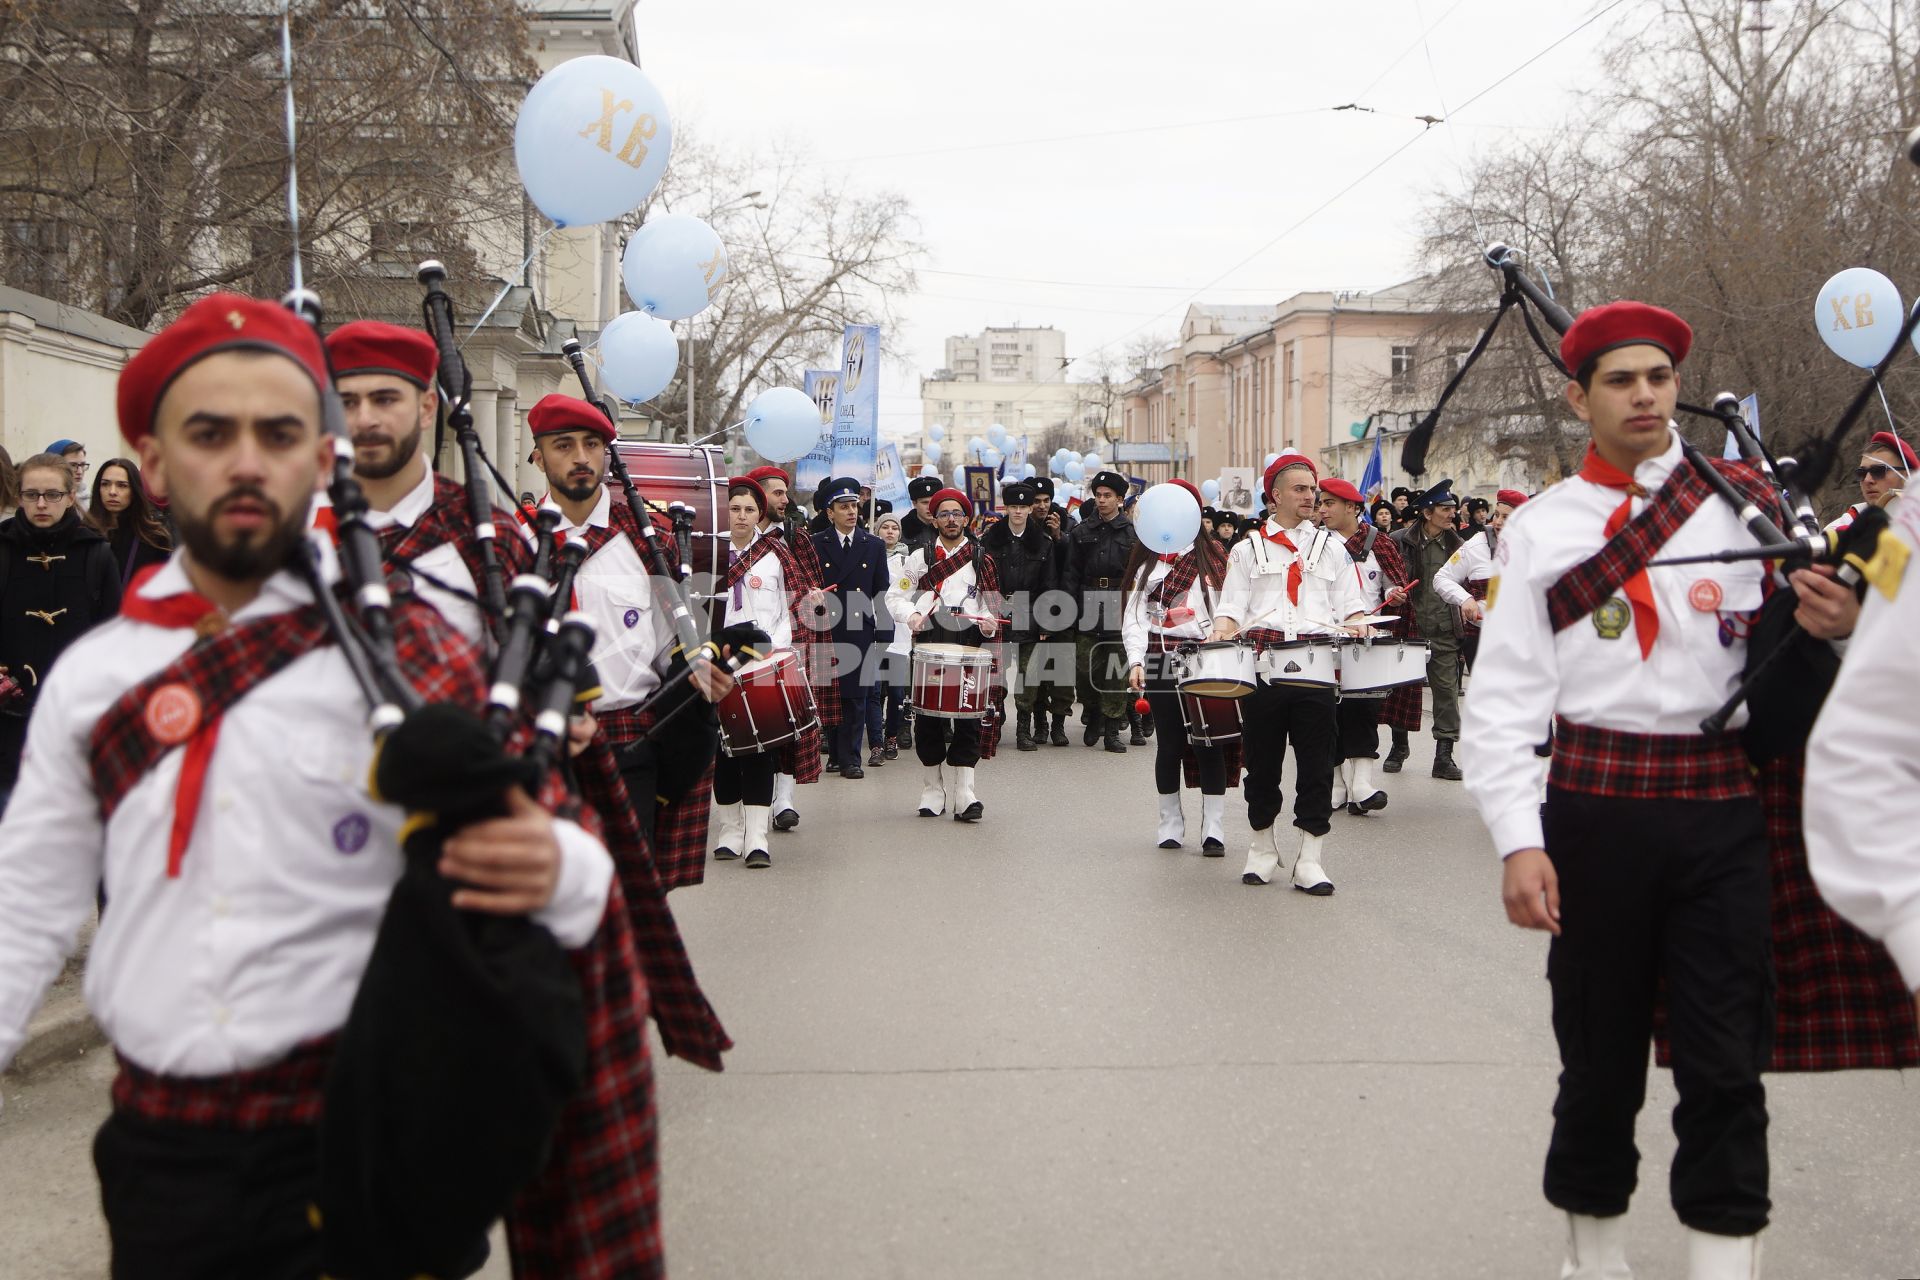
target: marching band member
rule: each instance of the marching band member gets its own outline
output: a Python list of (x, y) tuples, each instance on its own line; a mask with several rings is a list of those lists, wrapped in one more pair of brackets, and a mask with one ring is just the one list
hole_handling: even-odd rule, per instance
[[(1693, 1280), (1758, 1276), (1758, 1235), (1768, 1222), (1767, 1108), (1761, 1078), (1772, 1036), (1767, 829), (1739, 732), (1704, 735), (1698, 726), (1739, 684), (1746, 656), (1745, 623), (1762, 604), (1766, 575), (1761, 563), (1648, 568), (1654, 558), (1715, 551), (1751, 542), (1740, 518), (1687, 463), (1670, 420), (1692, 331), (1675, 314), (1632, 301), (1588, 310), (1564, 335), (1560, 354), (1575, 376), (1565, 395), (1593, 436), (1584, 468), (1513, 515), (1500, 540), (1475, 684), (1466, 711), (1467, 784), (1504, 862), (1502, 895), (1511, 922), (1552, 933), (1547, 968), (1563, 1068), (1544, 1183), (1547, 1200), (1569, 1216), (1568, 1277), (1626, 1276), (1624, 1217), (1636, 1180), (1635, 1119), (1642, 1105), (1656, 990), (1663, 981), (1677, 1091), (1672, 1201), (1689, 1234)], [(1713, 463), (1761, 509), (1787, 519), (1777, 497), (1749, 466)], [(1552, 730), (1555, 743), (1543, 809), (1534, 747)], [(1822, 594), (1793, 577), (1802, 601)], [(1827, 638), (1852, 624), (1837, 615)]]
[[(1331, 476), (1321, 481), (1319, 510), (1324, 527), (1344, 540), (1366, 610), (1371, 613), (1404, 605), (1408, 592), (1408, 574), (1394, 540), (1385, 531), (1361, 521), (1364, 499), (1351, 483)], [(1340, 776), (1336, 781), (1334, 805), (1345, 804), (1350, 815), (1361, 816), (1387, 808), (1388, 796), (1374, 785), (1371, 766), (1379, 756), (1378, 721), (1381, 699), (1346, 697), (1336, 706), (1337, 758)], [(1394, 629), (1404, 635), (1399, 623)]]
[(1365, 608), (1351, 560), (1338, 537), (1310, 522), (1317, 505), (1317, 470), (1304, 455), (1289, 450), (1276, 457), (1263, 474), (1263, 495), (1272, 514), (1231, 551), (1211, 638), (1216, 641), (1245, 636), (1260, 656), (1256, 689), (1242, 700), (1243, 750), (1248, 771), (1243, 785), (1253, 837), (1242, 879), (1248, 885), (1267, 885), (1282, 857), (1275, 828), (1281, 805), (1280, 775), (1285, 748), (1292, 742), (1296, 766), (1294, 824), (1303, 834), (1292, 877), (1292, 887), (1317, 897), (1335, 891), (1321, 864), (1330, 817), (1335, 748), (1335, 694), (1332, 685), (1290, 683), (1290, 649), (1309, 637), (1331, 638), (1345, 633), (1339, 621), (1363, 615)]
[[(1226, 549), (1203, 530), (1191, 544), (1174, 553), (1156, 554), (1137, 543), (1124, 576), (1122, 626), (1131, 689), (1144, 695), (1159, 726), (1154, 766), (1160, 813), (1155, 841), (1164, 849), (1182, 848), (1186, 831), (1180, 795), (1181, 774), (1188, 759), (1194, 763), (1201, 793), (1202, 853), (1210, 857), (1224, 856), (1223, 820), (1229, 760), (1221, 745), (1190, 742), (1170, 656), (1206, 638), (1213, 625), (1213, 602), (1219, 598), (1228, 560)], [(1199, 491), (1187, 480), (1170, 482), (1190, 491), (1199, 504)], [(1230, 764), (1237, 777), (1238, 754)]]
[(1861, 501), (1851, 504), (1841, 516), (1827, 526), (1828, 532), (1839, 532), (1849, 528), (1860, 511), (1871, 504), (1892, 510), (1914, 468), (1920, 465), (1920, 456), (1891, 430), (1873, 434), (1854, 474), (1862, 495)]
[(1498, 490), (1492, 513), (1484, 529), (1467, 539), (1431, 580), (1435, 593), (1448, 605), (1460, 611), (1462, 625), (1461, 644), (1467, 668), (1471, 670), (1476, 655), (1487, 585), (1495, 575), (1498, 540), (1507, 518), (1528, 499), (1525, 494), (1515, 490)]
[[(695, 707), (666, 720), (664, 741), (654, 740), (658, 714), (641, 708), (684, 661), (665, 610), (656, 598), (641, 531), (631, 508), (606, 482), (615, 431), (603, 412), (587, 401), (555, 393), (543, 397), (528, 413), (533, 462), (547, 478), (548, 491), (541, 505), (560, 513), (559, 538), (584, 540), (588, 552), (575, 577), (573, 605), (593, 619), (596, 643), (589, 658), (601, 685), (590, 711), (611, 742), (636, 816), (653, 849), (655, 866), (666, 889), (699, 882), (703, 879), (715, 728), (712, 713)], [(708, 701), (717, 701), (731, 680), (702, 661), (693, 679)], [(464, 511), (464, 493), (455, 492), (452, 502)]]
[[(812, 592), (823, 580), (811, 538), (804, 526), (789, 518), (791, 478), (782, 467), (765, 465), (751, 470), (745, 478), (758, 486), (764, 497), (760, 531), (784, 539), (799, 569), (787, 586), (797, 594)], [(799, 826), (800, 816), (794, 803), (796, 776), (792, 769), (782, 769), (775, 774), (773, 809), (773, 830), (789, 831)], [(838, 727), (836, 720), (822, 726), (823, 734)]]
[[(900, 575), (889, 588), (886, 602), (894, 619), (913, 634), (914, 642), (983, 646), (998, 634), (1001, 599), (993, 561), (966, 532), (974, 513), (971, 501), (961, 491), (946, 487), (930, 497), (929, 508), (938, 533), (934, 544), (910, 552)], [(997, 717), (984, 724), (982, 718), (949, 719), (919, 713), (914, 748), (926, 772), (918, 811), (922, 817), (936, 817), (951, 807), (955, 821), (976, 822), (984, 815), (984, 804), (976, 798), (974, 776), (978, 761), (994, 756), (1000, 729)]]

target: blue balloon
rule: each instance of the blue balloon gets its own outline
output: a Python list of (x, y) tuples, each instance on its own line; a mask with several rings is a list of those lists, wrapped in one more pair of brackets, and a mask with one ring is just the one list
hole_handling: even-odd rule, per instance
[(1210, 478), (1202, 483), (1201, 488), (1203, 499), (1209, 503), (1217, 502), (1220, 490), (1219, 480)]
[(629, 240), (623, 258), (623, 278), (628, 295), (639, 309), (664, 320), (689, 319), (707, 308), (715, 291), (727, 275), (727, 255), (719, 236), (702, 219), (684, 214), (665, 214), (650, 218)]
[(1103, 465), (1101, 457), (1097, 452), (1088, 452), (1080, 458), (1084, 466), (1089, 470), (1098, 471)]
[(1858, 267), (1838, 272), (1823, 285), (1815, 305), (1815, 328), (1831, 350), (1850, 363), (1865, 368), (1876, 366), (1891, 350), (1905, 316), (1898, 290), (1887, 277), (1871, 268)]
[(546, 217), (563, 227), (587, 225), (614, 219), (639, 207), (657, 185), (667, 165), (672, 143), (672, 124), (663, 98), (651, 80), (631, 62), (603, 55), (591, 55), (562, 62), (543, 75), (524, 100), (515, 124), (515, 161), (527, 195)]
[(1281, 455), (1278, 453), (1268, 453), (1262, 464), (1262, 469), (1264, 473), (1265, 468), (1270, 466)]
[(1006, 442), (1008, 433), (1003, 424), (995, 423), (989, 427), (987, 435), (989, 441), (995, 448), (1003, 448)]
[(809, 452), (819, 440), (824, 430), (819, 408), (803, 391), (789, 387), (779, 387), (763, 392), (752, 401), (747, 410), (745, 433), (748, 442), (757, 453), (774, 463), (789, 462)]
[(940, 442), (936, 439), (927, 444), (923, 450), (923, 455), (926, 462), (936, 464), (941, 460), (943, 451)]
[(669, 385), (677, 370), (679, 358), (678, 342), (670, 326), (665, 322), (638, 312), (626, 312), (616, 317), (602, 333), (599, 344), (599, 360), (605, 386), (622, 401), (636, 403), (651, 400)]
[(1064, 470), (1068, 480), (1077, 484), (1085, 477), (1085, 465), (1078, 459), (1067, 463)]
[(1135, 503), (1132, 518), (1133, 527), (1140, 540), (1150, 551), (1161, 554), (1179, 551), (1192, 543), (1199, 530), (1200, 506), (1186, 489), (1170, 483), (1161, 483), (1148, 488)]
[(945, 437), (945, 427), (939, 424), (935, 424), (929, 428), (928, 434), (931, 440), (937, 442), (942, 441)]
[(997, 468), (1001, 464), (1002, 456), (998, 450), (990, 446), (981, 451), (980, 461), (982, 465)]
[(1026, 479), (1030, 479), (1035, 477), (1037, 473), (1037, 469), (1034, 463), (1028, 462), (1022, 465), (1021, 472), (1021, 478)]

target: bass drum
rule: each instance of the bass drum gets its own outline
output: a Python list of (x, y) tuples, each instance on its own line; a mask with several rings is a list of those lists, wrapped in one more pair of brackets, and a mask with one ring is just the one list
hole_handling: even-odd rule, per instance
[[(694, 573), (717, 576), (725, 570), (727, 537), (727, 476), (720, 448), (622, 440), (616, 447), (640, 495), (663, 528), (669, 520), (671, 506), (676, 503), (692, 508), (692, 525), (687, 560)], [(625, 500), (616, 479), (609, 473), (607, 483), (616, 502)], [(682, 553), (669, 542), (670, 555), (678, 567)]]

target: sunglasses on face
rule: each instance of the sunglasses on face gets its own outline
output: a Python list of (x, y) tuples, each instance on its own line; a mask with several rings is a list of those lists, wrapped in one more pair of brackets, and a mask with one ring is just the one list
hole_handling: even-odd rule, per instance
[(1890, 474), (1899, 474), (1890, 466), (1886, 464), (1873, 464), (1855, 468), (1854, 475), (1856, 481), (1862, 481), (1871, 476), (1875, 481), (1886, 480)]

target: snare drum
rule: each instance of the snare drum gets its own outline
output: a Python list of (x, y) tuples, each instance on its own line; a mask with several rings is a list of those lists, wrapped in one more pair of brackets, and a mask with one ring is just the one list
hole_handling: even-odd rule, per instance
[(1385, 698), (1396, 688), (1418, 684), (1425, 680), (1430, 646), (1425, 640), (1350, 641), (1340, 646), (1339, 686), (1342, 698)]
[[(693, 514), (690, 561), (693, 572), (718, 576), (725, 571), (727, 559), (724, 550), (728, 538), (727, 503), (727, 474), (720, 448), (621, 440), (617, 448), (641, 497), (655, 510), (661, 522), (667, 520), (667, 510), (675, 501), (691, 507)], [(624, 501), (616, 483), (609, 477), (615, 501)], [(669, 553), (678, 565), (679, 555), (669, 541)]]
[(1178, 681), (1179, 692), (1207, 698), (1237, 698), (1252, 693), (1255, 685), (1255, 656), (1252, 648), (1234, 640), (1201, 643), (1181, 658), (1183, 673)]
[(1304, 638), (1266, 648), (1259, 655), (1257, 664), (1260, 677), (1265, 683), (1333, 689), (1338, 684), (1338, 648), (1331, 637), (1318, 637), (1313, 639)]
[(798, 655), (793, 650), (779, 650), (766, 658), (742, 667), (735, 674), (735, 686), (717, 705), (724, 748), (729, 756), (759, 755), (792, 741), (817, 724), (817, 715)]
[(989, 709), (994, 663), (993, 653), (988, 648), (949, 644), (920, 644), (911, 650), (912, 686), (911, 698), (915, 713), (946, 719), (971, 719), (983, 717)]
[(1189, 742), (1201, 746), (1216, 746), (1240, 740), (1242, 734), (1240, 708), (1236, 699), (1200, 696), (1182, 692), (1179, 696), (1179, 703)]

